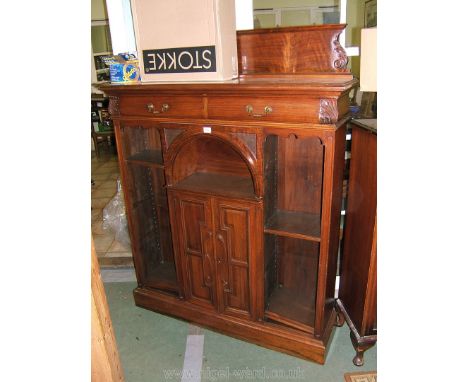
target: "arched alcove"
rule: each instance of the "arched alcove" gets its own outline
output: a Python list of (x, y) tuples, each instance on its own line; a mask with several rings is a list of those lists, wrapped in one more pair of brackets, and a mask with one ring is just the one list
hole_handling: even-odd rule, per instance
[(246, 158), (241, 154), (241, 150), (223, 139), (212, 135), (202, 134), (191, 137), (177, 149), (169, 166), (171, 177), (172, 186), (177, 188), (198, 191), (208, 191), (216, 194), (233, 197), (250, 198), (255, 198), (255, 182)]

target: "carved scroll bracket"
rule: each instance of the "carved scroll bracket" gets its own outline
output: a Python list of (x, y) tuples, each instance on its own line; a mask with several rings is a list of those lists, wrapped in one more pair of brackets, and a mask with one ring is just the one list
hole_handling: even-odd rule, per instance
[(321, 99), (320, 102), (319, 115), (319, 119), (320, 123), (325, 124), (331, 124), (336, 122), (338, 118), (338, 114), (337, 101), (334, 99)]
[(113, 117), (120, 116), (119, 101), (119, 97), (115, 96), (109, 96), (109, 104), (108, 108), (109, 114)]
[(343, 72), (347, 71), (346, 67), (348, 62), (348, 58), (345, 50), (341, 45), (338, 38), (339, 34), (333, 42), (333, 67), (338, 70), (336, 71)]

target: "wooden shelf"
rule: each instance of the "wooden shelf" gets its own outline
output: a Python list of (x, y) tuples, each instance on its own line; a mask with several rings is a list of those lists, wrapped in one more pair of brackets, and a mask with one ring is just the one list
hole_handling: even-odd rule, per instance
[(229, 197), (248, 199), (255, 199), (255, 195), (251, 177), (244, 177), (233, 175), (229, 175), (217, 173), (212, 173), (196, 172), (174, 185), (169, 187), (175, 189), (202, 192)]
[(320, 215), (311, 213), (279, 210), (275, 210), (271, 217), (267, 221), (263, 232), (284, 236), (319, 242), (320, 242), (320, 228), (321, 222)]
[(267, 309), (265, 312), (265, 317), (269, 319), (283, 324), (312, 334), (314, 330), (315, 314), (315, 295), (310, 293), (299, 293), (295, 290), (283, 287), (277, 287), (270, 296), (267, 301)]
[(127, 158), (126, 161), (131, 163), (155, 166), (163, 168), (163, 164), (161, 150), (144, 150)]

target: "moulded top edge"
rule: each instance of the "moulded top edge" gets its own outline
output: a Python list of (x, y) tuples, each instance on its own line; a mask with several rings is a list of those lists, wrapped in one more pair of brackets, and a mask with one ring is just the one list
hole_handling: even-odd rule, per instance
[(263, 78), (245, 78), (233, 80), (228, 82), (153, 82), (133, 84), (124, 84), (108, 83), (97, 85), (99, 89), (107, 93), (117, 92), (140, 93), (152, 91), (196, 92), (200, 93), (207, 92), (219, 93), (229, 92), (234, 95), (236, 92), (263, 91), (281, 91), (293, 93), (330, 92), (335, 92), (340, 93), (348, 90), (357, 84), (358, 80), (348, 78), (341, 80), (328, 78), (297, 78), (293, 79)]

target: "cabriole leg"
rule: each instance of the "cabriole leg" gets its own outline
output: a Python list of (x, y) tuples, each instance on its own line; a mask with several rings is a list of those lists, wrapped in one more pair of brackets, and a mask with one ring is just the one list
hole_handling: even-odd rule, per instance
[(353, 363), (357, 366), (362, 366), (364, 363), (364, 352), (370, 348), (376, 343), (376, 339), (371, 339), (364, 337), (359, 338), (361, 339), (357, 339), (352, 331), (350, 331), (350, 336), (354, 349), (355, 347), (356, 354), (354, 358), (353, 359)]

